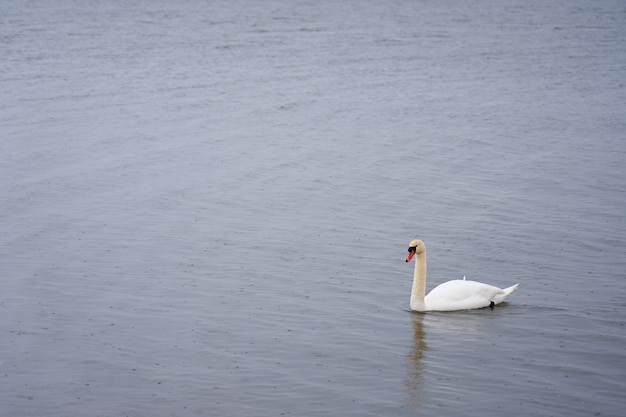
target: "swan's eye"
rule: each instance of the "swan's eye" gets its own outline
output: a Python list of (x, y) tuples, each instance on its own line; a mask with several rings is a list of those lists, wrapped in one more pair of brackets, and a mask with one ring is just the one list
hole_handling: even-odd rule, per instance
[(409, 247), (408, 250), (408, 252), (412, 252), (416, 251), (416, 247)]

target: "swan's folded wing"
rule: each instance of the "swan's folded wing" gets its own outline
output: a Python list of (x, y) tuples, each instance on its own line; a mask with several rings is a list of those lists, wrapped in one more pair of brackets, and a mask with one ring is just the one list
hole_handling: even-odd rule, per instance
[(453, 280), (441, 284), (432, 290), (425, 298), (425, 305), (428, 310), (439, 311), (448, 311), (474, 309), (490, 306), (492, 301), (497, 304), (499, 297), (507, 297), (505, 291), (495, 286), (474, 281), (460, 280)]

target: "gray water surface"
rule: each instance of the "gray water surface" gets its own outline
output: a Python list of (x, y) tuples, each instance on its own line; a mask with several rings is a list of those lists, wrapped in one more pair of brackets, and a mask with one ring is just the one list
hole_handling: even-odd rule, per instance
[[(620, 1), (294, 1), (5, 1), (0, 4), (0, 220), (0, 414), (4, 416), (447, 416), (621, 416), (626, 405), (626, 223), (626, 4)], [(520, 288), (505, 305), (477, 311), (421, 314), (408, 312), (413, 265), (404, 262), (408, 242), (418, 237), (428, 245), (428, 290), (441, 282), (463, 276), (503, 287), (519, 282)]]

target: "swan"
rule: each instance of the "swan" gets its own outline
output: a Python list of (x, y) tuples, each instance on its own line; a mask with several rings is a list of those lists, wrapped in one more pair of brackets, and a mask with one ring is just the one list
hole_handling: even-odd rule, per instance
[(426, 248), (424, 242), (418, 239), (410, 241), (406, 262), (409, 262), (415, 255), (415, 264), (414, 277), (410, 301), (411, 310), (420, 312), (431, 311), (454, 311), (492, 307), (505, 301), (508, 296), (518, 288), (519, 283), (504, 289), (487, 284), (469, 280), (452, 280), (441, 284), (434, 288), (429, 294), (425, 296), (426, 280)]

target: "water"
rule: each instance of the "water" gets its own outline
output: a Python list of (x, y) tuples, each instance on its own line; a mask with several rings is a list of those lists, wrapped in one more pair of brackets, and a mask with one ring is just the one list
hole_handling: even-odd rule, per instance
[[(626, 140), (626, 6), (621, 1), (385, 1), (218, 1), (58, 2), (6, 0), (0, 6), (0, 107), (1, 195), (0, 392), (2, 416), (231, 416), (252, 415), (439, 416), (444, 415), (619, 416), (626, 405), (625, 273), (626, 269)], [(463, 276), (503, 287), (520, 281), (520, 288), (504, 306), (468, 312), (418, 314), (407, 312), (413, 266), (404, 262), (408, 241), (421, 237), (428, 245), (429, 289), (440, 282)]]

